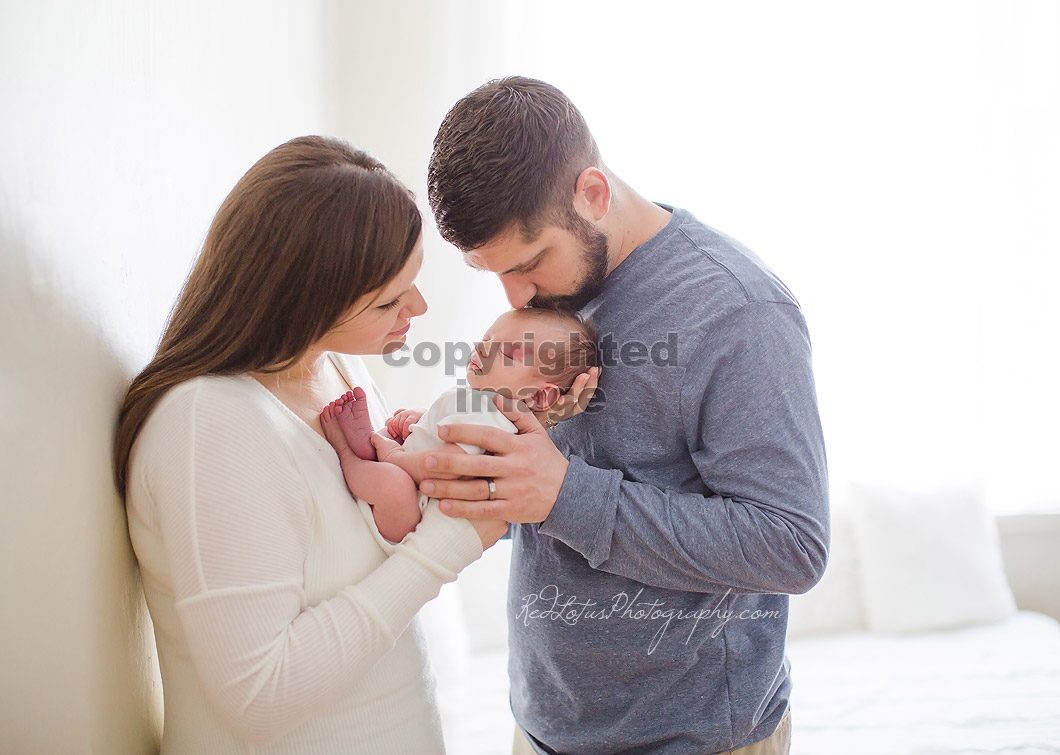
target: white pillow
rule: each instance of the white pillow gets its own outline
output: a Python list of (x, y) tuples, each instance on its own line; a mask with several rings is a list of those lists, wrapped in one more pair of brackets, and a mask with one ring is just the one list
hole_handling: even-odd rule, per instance
[(832, 504), (831, 513), (831, 537), (827, 567), (820, 581), (810, 590), (804, 594), (791, 596), (787, 634), (790, 639), (802, 636), (864, 630), (866, 626), (860, 583), (859, 565), (848, 506)]
[(877, 488), (859, 488), (854, 491), (851, 511), (859, 557), (862, 590), (868, 627), (872, 631), (907, 632), (965, 626), (1005, 619), (1016, 611), (1015, 602), (1004, 573), (996, 524), (978, 495), (968, 490), (901, 492)]

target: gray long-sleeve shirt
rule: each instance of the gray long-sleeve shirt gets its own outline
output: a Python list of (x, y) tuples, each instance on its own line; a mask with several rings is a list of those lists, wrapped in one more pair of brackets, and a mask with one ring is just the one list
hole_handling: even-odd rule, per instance
[(750, 251), (677, 208), (667, 226), (624, 260), (608, 277), (603, 291), (582, 312), (593, 317), (602, 338), (604, 366), (597, 394), (588, 411), (556, 427), (551, 436), (571, 462), (556, 505), (544, 523), (515, 526), (509, 597), (511, 703), (518, 723), (549, 753), (679, 755), (721, 752), (765, 739), (777, 728), (792, 688), (784, 648), (789, 593), (803, 593), (819, 580), (826, 563), (829, 536), (826, 465), (805, 322), (794, 296)]

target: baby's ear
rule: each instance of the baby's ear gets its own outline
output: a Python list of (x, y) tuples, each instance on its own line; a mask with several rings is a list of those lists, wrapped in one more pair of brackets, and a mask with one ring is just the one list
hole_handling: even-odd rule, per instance
[(529, 409), (536, 412), (546, 411), (554, 405), (563, 393), (559, 387), (551, 383), (546, 383), (524, 401)]

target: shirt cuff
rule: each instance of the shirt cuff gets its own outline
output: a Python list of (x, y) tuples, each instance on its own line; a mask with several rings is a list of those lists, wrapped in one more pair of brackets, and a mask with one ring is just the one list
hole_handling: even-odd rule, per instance
[(559, 494), (551, 512), (539, 528), (539, 532), (559, 540), (585, 557), (594, 569), (609, 558), (622, 476), (621, 471), (595, 468), (589, 465), (579, 457), (572, 455), (569, 459), (569, 465)]

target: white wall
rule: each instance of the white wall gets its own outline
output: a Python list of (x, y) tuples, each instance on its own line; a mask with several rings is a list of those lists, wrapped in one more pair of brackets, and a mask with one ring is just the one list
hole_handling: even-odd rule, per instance
[(139, 753), (155, 750), (160, 730), (160, 692), (146, 613), (125, 528), (124, 512), (111, 484), (110, 442), (117, 405), (126, 380), (146, 362), (214, 211), (237, 178), (268, 149), (298, 134), (334, 131), (334, 8), (329, 2), (151, 2), (120, 0), (93, 3), (4, 0), (0, 9), (0, 463), (0, 752)]
[[(458, 98), (512, 64), (512, 36), (518, 5), (510, 0), (452, 0), (442, 3), (429, 0), (406, 0), (400, 3), (340, 4), (338, 30), (339, 135), (369, 150), (393, 171), (416, 193), (424, 220), (425, 262), (417, 283), (428, 304), (428, 314), (414, 321), (407, 341), (411, 348), (420, 343), (475, 342), (498, 315), (510, 308), (495, 276), (470, 270), (457, 250), (442, 241), (436, 232), (426, 194), (426, 173), (434, 135), (446, 112)], [(366, 359), (391, 408), (425, 406), (464, 374), (462, 368), (447, 376), (441, 364), (429, 369), (410, 362), (399, 368), (378, 358)]]

